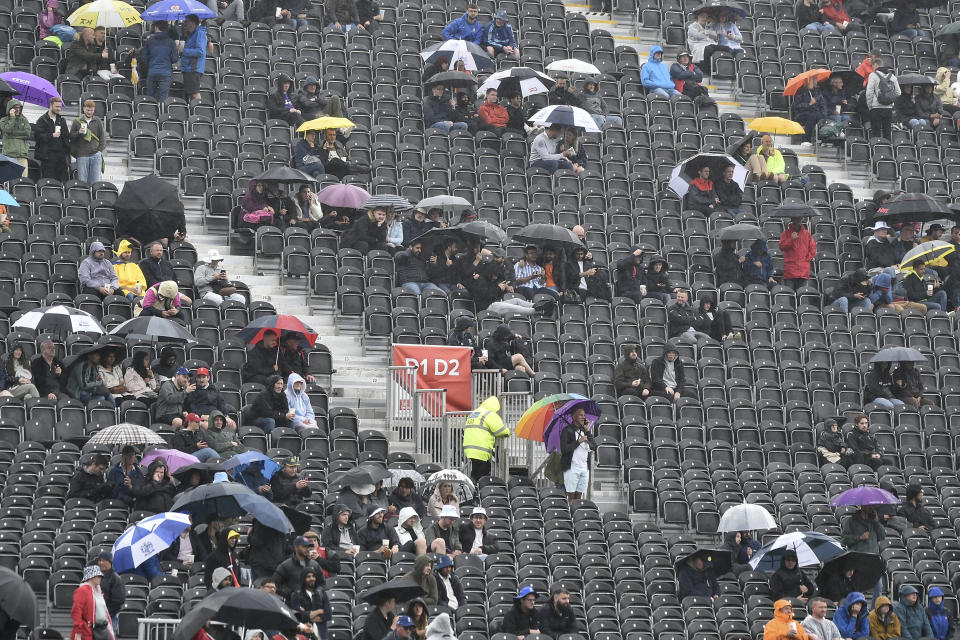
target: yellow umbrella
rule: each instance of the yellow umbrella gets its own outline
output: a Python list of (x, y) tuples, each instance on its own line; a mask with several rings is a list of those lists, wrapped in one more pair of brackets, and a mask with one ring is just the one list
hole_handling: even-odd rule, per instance
[(804, 129), (801, 125), (794, 121), (779, 117), (764, 117), (755, 119), (746, 123), (749, 129), (762, 133), (793, 135), (797, 135), (805, 133)]
[[(943, 241), (935, 240), (922, 243), (909, 251), (904, 257), (900, 265), (900, 270), (907, 270), (912, 269), (913, 264), (920, 260), (927, 264), (935, 263), (956, 250), (953, 244)], [(943, 267), (947, 263), (943, 260)]]
[(91, 3), (82, 6), (69, 16), (68, 21), (72, 26), (80, 28), (101, 26), (111, 28), (123, 28), (144, 22), (135, 8), (120, 0), (96, 0)]
[(336, 129), (355, 127), (355, 125), (352, 121), (346, 118), (338, 117), (324, 116), (306, 122), (299, 127), (296, 132), (303, 132), (315, 130)]

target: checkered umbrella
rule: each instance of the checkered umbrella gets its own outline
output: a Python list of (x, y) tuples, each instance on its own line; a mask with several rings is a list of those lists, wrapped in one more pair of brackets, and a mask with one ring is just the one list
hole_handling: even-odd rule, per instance
[(406, 199), (398, 195), (388, 194), (378, 194), (372, 196), (362, 204), (362, 209), (372, 209), (378, 207), (383, 207), (392, 208), (397, 212), (406, 211), (413, 208), (413, 204)]
[(114, 569), (119, 573), (133, 570), (147, 560), (168, 548), (177, 537), (191, 525), (189, 514), (170, 512), (166, 512), (147, 517), (127, 529), (115, 542), (113, 548)]
[(165, 441), (156, 433), (148, 428), (139, 425), (128, 423), (122, 423), (103, 428), (87, 441), (91, 444), (116, 445), (166, 445)]

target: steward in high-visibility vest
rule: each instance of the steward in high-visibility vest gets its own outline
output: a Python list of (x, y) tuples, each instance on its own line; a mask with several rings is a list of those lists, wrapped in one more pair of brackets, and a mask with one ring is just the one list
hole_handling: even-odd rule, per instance
[(464, 456), (471, 460), (471, 478), (475, 481), (484, 476), (490, 474), (491, 465), (490, 461), (493, 455), (496, 439), (509, 436), (509, 427), (505, 426), (498, 413), (500, 409), (499, 399), (495, 396), (490, 396), (479, 405), (466, 419), (462, 444)]

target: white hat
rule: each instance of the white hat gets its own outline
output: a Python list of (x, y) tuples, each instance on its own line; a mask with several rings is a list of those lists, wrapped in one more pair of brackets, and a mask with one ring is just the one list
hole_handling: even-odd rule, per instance
[(885, 222), (881, 220), (876, 222), (873, 228), (874, 230), (883, 229), (890, 229), (889, 225)]
[(471, 513), (471, 516), (476, 515), (482, 515), (487, 518), (487, 513), (485, 509), (485, 508), (478, 506), (474, 507)]
[(459, 513), (457, 507), (450, 505), (444, 505), (441, 510), (439, 517), (442, 518), (448, 517), (449, 518), (459, 518)]
[(101, 569), (96, 565), (92, 565), (86, 567), (83, 572), (82, 581), (86, 582), (96, 577), (102, 577), (103, 575)]
[(210, 249), (206, 257), (207, 262), (218, 262), (224, 260), (218, 250), (214, 249)]

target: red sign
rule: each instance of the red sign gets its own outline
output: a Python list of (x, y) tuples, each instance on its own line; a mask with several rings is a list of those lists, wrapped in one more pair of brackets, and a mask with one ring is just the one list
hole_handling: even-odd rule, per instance
[(472, 410), (471, 359), (472, 350), (467, 347), (421, 345), (393, 345), (393, 366), (417, 366), (416, 389), (446, 389), (446, 411), (468, 411)]

